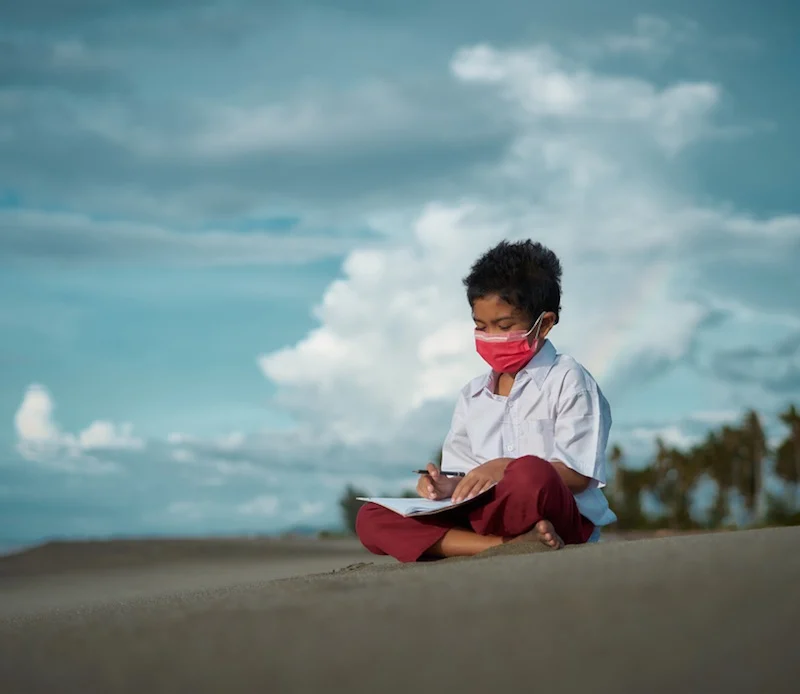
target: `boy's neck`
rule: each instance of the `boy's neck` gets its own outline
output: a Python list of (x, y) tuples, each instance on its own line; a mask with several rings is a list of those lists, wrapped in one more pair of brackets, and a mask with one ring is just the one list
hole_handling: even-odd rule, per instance
[(494, 394), (502, 396), (508, 396), (514, 384), (516, 373), (498, 373), (494, 380), (494, 389), (493, 387)]

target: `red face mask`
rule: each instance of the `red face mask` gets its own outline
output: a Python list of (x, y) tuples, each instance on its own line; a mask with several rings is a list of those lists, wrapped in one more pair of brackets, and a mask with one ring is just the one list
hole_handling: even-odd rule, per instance
[[(476, 348), (478, 353), (496, 373), (516, 373), (526, 365), (540, 349), (544, 340), (539, 338), (539, 334), (543, 312), (529, 331), (515, 331), (494, 335), (490, 335), (479, 331), (475, 331)], [(536, 330), (536, 336), (531, 340), (527, 339)]]

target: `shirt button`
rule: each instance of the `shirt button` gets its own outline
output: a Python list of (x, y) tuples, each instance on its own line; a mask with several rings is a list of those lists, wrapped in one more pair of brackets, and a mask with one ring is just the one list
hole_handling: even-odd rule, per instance
[(514, 446), (513, 445), (509, 445), (508, 444), (507, 449), (509, 452), (514, 450)]

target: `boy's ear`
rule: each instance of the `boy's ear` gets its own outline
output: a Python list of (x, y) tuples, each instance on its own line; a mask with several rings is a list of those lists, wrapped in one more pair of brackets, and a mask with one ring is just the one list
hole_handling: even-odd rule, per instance
[(540, 331), (539, 332), (539, 338), (545, 338), (550, 331), (556, 323), (557, 319), (555, 312), (546, 312), (542, 318)]

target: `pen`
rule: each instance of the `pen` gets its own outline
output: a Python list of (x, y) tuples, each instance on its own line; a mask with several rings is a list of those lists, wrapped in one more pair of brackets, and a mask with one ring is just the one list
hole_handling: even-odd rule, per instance
[[(465, 477), (466, 473), (462, 472), (446, 471), (440, 471), (441, 474), (446, 476), (461, 477)], [(413, 472), (417, 474), (428, 474), (428, 470), (414, 470)]]

